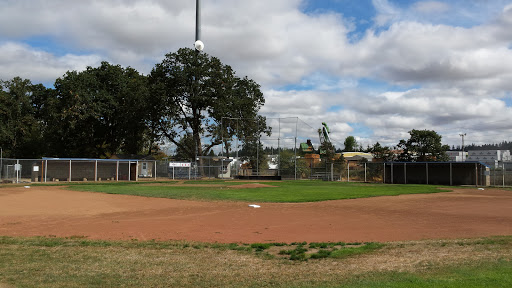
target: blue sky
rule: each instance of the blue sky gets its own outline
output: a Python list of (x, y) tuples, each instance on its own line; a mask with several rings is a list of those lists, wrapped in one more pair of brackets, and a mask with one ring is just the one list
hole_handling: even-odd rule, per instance
[[(460, 143), (459, 133), (466, 133), (466, 143), (482, 143), (512, 141), (512, 127), (508, 125), (511, 112), (512, 64), (512, 1), (496, 0), (409, 1), (401, 0), (288, 0), (272, 1), (202, 0), (202, 30), (206, 53), (217, 57), (234, 68), (240, 76), (246, 76), (260, 83), (267, 102), (260, 113), (268, 117), (299, 117), (306, 125), (298, 125), (298, 138), (318, 141), (316, 131), (326, 121), (331, 128), (331, 138), (341, 141), (351, 134), (364, 146), (378, 142), (393, 146), (401, 139), (406, 139), (410, 129), (432, 129), (441, 134), (445, 143), (451, 145)], [(0, 79), (7, 80), (17, 76), (50, 86), (68, 70), (82, 70), (89, 66), (97, 66), (103, 61), (133, 67), (145, 74), (168, 53), (183, 47), (192, 47), (194, 40), (195, 0), (131, 0), (107, 1), (19, 0), (0, 3)], [(294, 124), (292, 120), (268, 141), (293, 135)]]

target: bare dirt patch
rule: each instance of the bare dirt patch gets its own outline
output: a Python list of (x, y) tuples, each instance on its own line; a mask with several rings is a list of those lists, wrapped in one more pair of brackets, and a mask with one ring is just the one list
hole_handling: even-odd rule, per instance
[(178, 200), (72, 191), (66, 190), (61, 187), (39, 186), (28, 189), (21, 187), (0, 188), (0, 235), (13, 236), (51, 236), (66, 237), (79, 235), (93, 239), (188, 240), (210, 242), (243, 242), (247, 243), (262, 242), (342, 242), (388, 241), (480, 237), (496, 235), (512, 235), (512, 192), (498, 189), (458, 189), (453, 192), (445, 193), (394, 196), (309, 203), (262, 203), (260, 208), (255, 209), (242, 202), (213, 202)]

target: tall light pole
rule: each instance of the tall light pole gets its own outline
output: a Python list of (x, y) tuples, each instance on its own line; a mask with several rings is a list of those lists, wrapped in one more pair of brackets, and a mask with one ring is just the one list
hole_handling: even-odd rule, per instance
[(462, 162), (465, 162), (465, 158), (464, 145), (464, 138), (466, 135), (466, 133), (462, 133), (458, 135), (461, 136), (462, 140), (462, 149), (461, 147), (462, 153)]
[[(200, 19), (201, 13), (201, 2), (200, 0), (196, 0), (196, 19), (195, 36), (195, 40), (194, 47), (197, 53), (196, 54), (196, 59), (198, 54), (204, 49), (204, 43), (200, 40), (201, 36), (201, 23)], [(194, 160), (196, 164), (196, 173), (194, 174), (198, 175), (197, 174), (198, 165), (197, 167), (198, 154), (198, 150), (197, 143), (198, 142), (194, 141), (196, 146), (195, 149), (195, 158)], [(197, 77), (194, 77), (195, 81), (197, 81)], [(202, 160), (200, 160), (200, 165), (202, 164)]]
[(195, 37), (195, 41), (194, 46), (197, 51), (200, 52), (204, 49), (204, 43), (200, 40), (201, 36), (201, 22), (200, 18), (201, 14), (201, 5), (200, 0), (196, 0), (196, 18)]

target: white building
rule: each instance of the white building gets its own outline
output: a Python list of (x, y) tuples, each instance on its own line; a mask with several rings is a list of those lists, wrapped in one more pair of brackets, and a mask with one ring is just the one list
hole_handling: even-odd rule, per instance
[(499, 163), (504, 162), (509, 162), (512, 160), (510, 150), (472, 150), (468, 152), (468, 156), (466, 161), (476, 161), (481, 162), (491, 167), (495, 168), (499, 167)]
[(458, 151), (446, 151), (446, 154), (449, 156), (450, 160), (450, 161), (459, 162), (463, 162), (467, 160), (468, 156), (468, 152)]

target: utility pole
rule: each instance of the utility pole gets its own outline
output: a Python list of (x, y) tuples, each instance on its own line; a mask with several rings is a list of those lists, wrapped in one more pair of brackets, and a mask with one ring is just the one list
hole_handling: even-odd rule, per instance
[(462, 148), (461, 146), (462, 154), (462, 162), (465, 162), (465, 158), (464, 145), (464, 138), (466, 135), (466, 133), (462, 133), (458, 135), (461, 136), (462, 140)]

